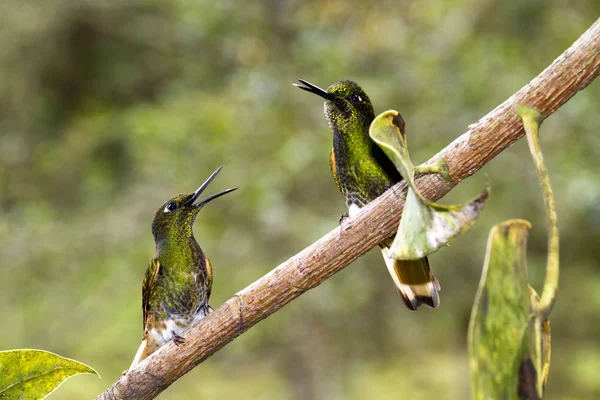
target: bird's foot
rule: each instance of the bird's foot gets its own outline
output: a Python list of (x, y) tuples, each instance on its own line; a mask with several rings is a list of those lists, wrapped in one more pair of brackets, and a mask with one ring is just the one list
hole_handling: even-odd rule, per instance
[(174, 333), (173, 341), (176, 346), (179, 346), (185, 342), (185, 338), (179, 335), (175, 334)]
[(440, 175), (444, 179), (449, 182), (452, 182), (452, 179), (450, 175), (448, 166), (443, 158), (438, 158), (434, 164), (419, 166), (414, 167), (414, 174), (430, 174), (435, 173)]
[(339, 218), (338, 222), (340, 226), (348, 217), (349, 219), (349, 214), (347, 213), (343, 213)]

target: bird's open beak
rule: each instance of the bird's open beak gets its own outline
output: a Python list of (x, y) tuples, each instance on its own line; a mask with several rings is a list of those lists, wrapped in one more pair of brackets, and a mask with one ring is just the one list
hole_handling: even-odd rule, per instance
[(237, 187), (227, 189), (223, 191), (212, 195), (202, 200), (195, 204), (194, 203), (197, 199), (208, 186), (215, 177), (216, 177), (223, 167), (224, 166), (220, 166), (216, 171), (212, 173), (210, 177), (198, 188), (186, 202), (186, 205), (197, 207), (201, 207), (213, 200), (226, 194), (238, 189)]
[(298, 79), (301, 84), (296, 84), (294, 83), (293, 85), (301, 89), (317, 95), (327, 100), (334, 100), (333, 96), (330, 94), (325, 90), (309, 82), (302, 79)]

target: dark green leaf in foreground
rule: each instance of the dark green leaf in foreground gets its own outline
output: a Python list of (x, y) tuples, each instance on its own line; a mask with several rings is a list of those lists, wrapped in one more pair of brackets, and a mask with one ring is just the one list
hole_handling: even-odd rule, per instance
[(475, 199), (464, 205), (457, 205), (447, 206), (430, 202), (419, 194), (414, 179), (414, 173), (437, 173), (448, 179), (448, 168), (442, 158), (435, 164), (418, 167), (414, 167), (410, 159), (405, 135), (401, 129), (401, 122), (397, 120), (399, 114), (394, 110), (381, 113), (372, 123), (370, 129), (370, 136), (382, 149), (409, 185), (404, 211), (395, 240), (390, 250), (390, 254), (394, 259), (407, 260), (424, 258), (445, 246), (453, 239), (467, 230), (479, 215), (485, 205), (489, 192), (488, 187)]
[(0, 352), (0, 400), (30, 400), (43, 399), (60, 385), (65, 379), (78, 374), (95, 374), (99, 376), (95, 370), (86, 365), (50, 352), (39, 350), (12, 350)]
[[(483, 273), (471, 316), (469, 331), (469, 347), (473, 395), (473, 399), (535, 399), (537, 395), (536, 384), (538, 380), (535, 355), (529, 355), (535, 346), (535, 329), (531, 328), (535, 320), (532, 316), (535, 306), (535, 292), (529, 287), (526, 263), (526, 245), (528, 232), (531, 227), (530, 222), (523, 220), (509, 220), (494, 226), (490, 233)], [(549, 344), (549, 329), (546, 322), (546, 334), (544, 340)], [(528, 392), (527, 396), (520, 395)]]

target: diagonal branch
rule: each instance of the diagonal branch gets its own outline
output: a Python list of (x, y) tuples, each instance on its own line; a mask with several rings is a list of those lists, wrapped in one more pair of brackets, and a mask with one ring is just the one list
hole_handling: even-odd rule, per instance
[[(152, 399), (174, 382), (251, 327), (305, 292), (315, 287), (365, 253), (396, 230), (403, 209), (405, 183), (401, 182), (361, 210), (357, 216), (350, 219), (237, 294), (185, 333), (186, 342), (178, 347), (170, 342), (117, 381), (96, 399), (102, 400), (127, 399)], [(532, 81), (476, 123), (428, 162), (433, 162), (441, 156), (447, 161), (453, 181), (449, 183), (436, 175), (421, 176), (417, 181), (421, 192), (433, 201), (441, 198), (460, 182), (470, 176), (524, 135), (522, 125), (513, 107), (517, 103), (528, 105), (540, 111), (544, 117), (549, 116), (578, 92), (588, 86), (600, 73), (600, 20), (598, 20), (566, 51)]]

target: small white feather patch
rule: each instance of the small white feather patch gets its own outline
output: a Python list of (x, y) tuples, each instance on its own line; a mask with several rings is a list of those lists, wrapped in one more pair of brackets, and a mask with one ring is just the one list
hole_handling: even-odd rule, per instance
[(355, 204), (351, 204), (349, 207), (349, 211), (348, 213), (349, 217), (353, 217), (354, 216), (359, 212), (361, 208), (357, 205)]

